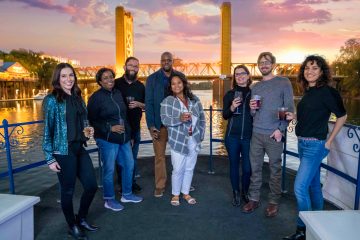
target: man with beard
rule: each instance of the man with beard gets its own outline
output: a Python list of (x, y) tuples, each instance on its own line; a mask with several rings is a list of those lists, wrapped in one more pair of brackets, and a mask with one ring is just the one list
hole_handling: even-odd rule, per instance
[(164, 98), (168, 96), (168, 88), (170, 84), (170, 77), (175, 72), (182, 75), (182, 73), (178, 72), (173, 69), (173, 55), (169, 52), (164, 52), (161, 56), (161, 69), (160, 69), (152, 74), (147, 78), (145, 91), (146, 91), (145, 97), (146, 109), (145, 108), (147, 125), (153, 140), (153, 145), (155, 156), (155, 186), (154, 197), (162, 197), (164, 192), (167, 178), (165, 156), (166, 145), (168, 137), (167, 129), (162, 125), (160, 115), (160, 104)]
[(270, 217), (276, 216), (278, 212), (278, 206), (281, 195), (281, 155), (283, 151), (283, 144), (282, 139), (287, 127), (287, 121), (281, 121), (278, 117), (278, 107), (286, 107), (288, 112), (294, 112), (293, 90), (289, 79), (283, 77), (275, 76), (273, 73), (276, 61), (275, 57), (269, 52), (264, 52), (259, 55), (257, 63), (263, 79), (252, 87), (252, 98), (250, 105), (253, 117), (253, 129), (250, 147), (250, 159), (252, 171), (249, 193), (249, 201), (242, 209), (244, 213), (251, 213), (259, 206), (260, 196), (260, 191), (262, 183), (262, 170), (265, 152), (269, 158), (270, 176), (269, 184), (270, 188), (270, 192), (268, 196), (268, 204), (265, 212), (265, 216)]
[[(145, 107), (144, 100), (145, 102), (145, 89), (144, 84), (137, 79), (137, 75), (139, 70), (139, 60), (134, 57), (128, 57), (125, 62), (124, 70), (125, 72), (123, 76), (115, 80), (115, 88), (119, 89), (128, 107), (127, 116), (131, 129), (131, 142), (134, 161), (133, 183), (132, 187), (134, 192), (138, 192), (141, 191), (141, 187), (136, 183), (135, 178), (138, 176), (137, 159), (141, 137), (140, 130), (140, 123), (142, 116), (142, 111)], [(121, 186), (121, 166), (117, 166), (118, 180), (119, 186)]]

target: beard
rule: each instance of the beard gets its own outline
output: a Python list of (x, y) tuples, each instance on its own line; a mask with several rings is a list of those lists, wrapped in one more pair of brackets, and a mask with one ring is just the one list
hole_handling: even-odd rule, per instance
[(136, 80), (137, 78), (137, 73), (139, 72), (132, 73), (131, 71), (127, 70), (126, 69), (125, 74), (126, 79), (132, 82)]
[(263, 75), (261, 76), (266, 76), (272, 73), (273, 68), (269, 68), (269, 69), (260, 70), (260, 73)]

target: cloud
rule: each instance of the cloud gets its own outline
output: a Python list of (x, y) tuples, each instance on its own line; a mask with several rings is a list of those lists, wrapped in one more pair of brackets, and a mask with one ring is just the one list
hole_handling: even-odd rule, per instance
[(12, 0), (15, 2), (20, 2), (25, 4), (29, 7), (39, 8), (41, 9), (50, 10), (54, 10), (61, 13), (74, 14), (76, 13), (76, 9), (70, 6), (63, 6), (58, 4), (54, 4), (52, 0)]
[(115, 41), (109, 41), (101, 39), (90, 39), (91, 42), (102, 44), (114, 45), (115, 43)]
[(53, 0), (12, 0), (14, 1), (26, 4), (26, 8), (27, 7), (37, 8), (47, 10), (56, 11), (60, 13), (66, 14), (71, 16), (71, 21), (77, 24), (86, 25), (90, 25), (95, 28), (114, 29), (114, 16), (113, 11), (109, 11), (109, 5), (102, 0), (69, 0), (68, 4), (65, 5), (55, 4)]

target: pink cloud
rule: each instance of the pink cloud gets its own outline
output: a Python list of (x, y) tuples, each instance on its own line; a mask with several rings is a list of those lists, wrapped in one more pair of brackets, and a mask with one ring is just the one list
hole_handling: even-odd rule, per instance
[(14, 1), (24, 3), (29, 7), (40, 8), (40, 9), (51, 10), (55, 10), (62, 13), (73, 14), (75, 14), (76, 10), (76, 9), (70, 6), (64, 6), (57, 4), (53, 4), (55, 3), (51, 0), (12, 0)]

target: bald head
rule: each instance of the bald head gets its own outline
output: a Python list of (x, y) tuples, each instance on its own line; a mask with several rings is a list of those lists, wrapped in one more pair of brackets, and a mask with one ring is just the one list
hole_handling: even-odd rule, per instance
[(171, 53), (169, 52), (165, 52), (161, 54), (161, 67), (164, 72), (168, 73), (172, 71), (173, 57)]

